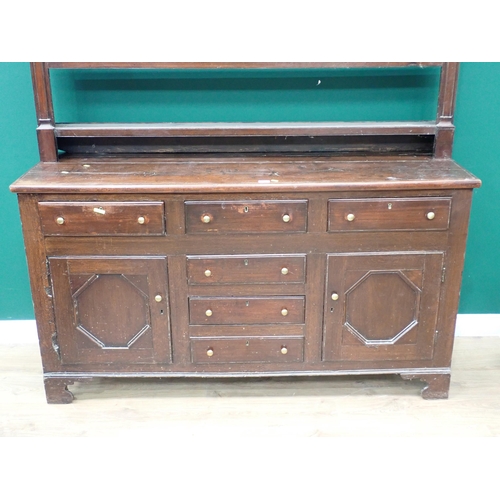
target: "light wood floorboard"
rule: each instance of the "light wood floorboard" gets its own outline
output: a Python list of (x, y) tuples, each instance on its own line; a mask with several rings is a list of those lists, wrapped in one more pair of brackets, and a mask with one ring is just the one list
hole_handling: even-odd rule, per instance
[(450, 396), (448, 400), (426, 401), (418, 395), (424, 384), (417, 381), (403, 381), (399, 376), (359, 377), (328, 377), (290, 379), (238, 380), (163, 379), (153, 380), (96, 379), (90, 382), (76, 384), (70, 387), (76, 398), (71, 405), (46, 405), (40, 358), (37, 345), (0, 345), (0, 436), (70, 436), (191, 437), (292, 437), (313, 436), (402, 437), (407, 436), (456, 437), (500, 436), (500, 337), (457, 338), (453, 361)]

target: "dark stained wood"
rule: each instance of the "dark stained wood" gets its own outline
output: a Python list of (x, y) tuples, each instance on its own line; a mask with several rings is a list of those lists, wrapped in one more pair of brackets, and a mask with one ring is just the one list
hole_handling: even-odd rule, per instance
[[(322, 233), (312, 233), (281, 235), (278, 242), (276, 235), (270, 233), (261, 235), (257, 239), (251, 232), (247, 235), (224, 235), (224, 247), (221, 251), (221, 236), (217, 234), (209, 235), (188, 235), (184, 238), (169, 236), (167, 245), (169, 255), (184, 256), (184, 276), (185, 274), (185, 258), (186, 252), (191, 255), (201, 250), (205, 256), (208, 251), (218, 256), (229, 248), (236, 254), (252, 252), (267, 254), (271, 249), (279, 253), (288, 253), (292, 247), (299, 255), (309, 251), (323, 254), (333, 252), (371, 251), (375, 248), (382, 251), (410, 251), (416, 248), (430, 251), (447, 247), (449, 236), (446, 231), (364, 232), (334, 233), (327, 234), (326, 230)], [(157, 237), (123, 237), (113, 239), (113, 244), (106, 247), (106, 254), (120, 256), (128, 254), (140, 255), (146, 253), (150, 255), (165, 255), (165, 242), (159, 241)], [(102, 238), (94, 237), (85, 238), (85, 247), (78, 238), (46, 237), (47, 252), (56, 255), (82, 255), (103, 253)], [(253, 287), (262, 289), (261, 285), (244, 284), (243, 289)], [(288, 284), (286, 288), (295, 289), (304, 285)], [(195, 288), (203, 290), (204, 295), (209, 287), (199, 285)], [(265, 285), (267, 289), (274, 290), (275, 285)], [(242, 285), (233, 284), (234, 289)], [(216, 285), (218, 289), (226, 285)], [(276, 285), (281, 290), (283, 285)]]
[(93, 137), (167, 137), (171, 136), (178, 137), (242, 136), (251, 134), (261, 136), (274, 136), (278, 135), (297, 136), (312, 134), (316, 136), (350, 135), (434, 135), (437, 130), (437, 123), (429, 121), (418, 121), (416, 122), (276, 122), (240, 123), (236, 122), (226, 123), (207, 123), (203, 122), (189, 123), (58, 123), (55, 128), (55, 134), (57, 138)]
[(394, 67), (415, 67), (440, 66), (446, 63), (434, 62), (47, 62), (47, 68), (88, 69), (94, 68), (103, 69), (132, 69), (136, 68), (157, 69), (167, 68), (178, 69), (284, 69), (307, 68), (367, 68), (371, 67), (375, 68)]
[(223, 255), (212, 258), (205, 256), (188, 256), (187, 263), (188, 281), (191, 285), (195, 284), (208, 285), (234, 283), (242, 283), (246, 284), (257, 283), (305, 283), (305, 269), (306, 257), (290, 255), (267, 256), (241, 255), (235, 256)]
[(55, 124), (49, 73), (47, 65), (41, 62), (31, 63), (31, 72), (34, 90), (35, 104), (38, 125), (37, 134), (41, 161), (57, 161), (57, 149), (55, 135)]
[(42, 62), (35, 62), (30, 65), (33, 84), (35, 103), (37, 113), (38, 125), (41, 125), (44, 121), (54, 126), (54, 117), (49, 75), (46, 64)]
[(360, 231), (367, 230), (374, 231), (397, 230), (444, 230), (448, 229), (451, 206), (451, 198), (422, 198), (393, 198), (330, 200), (328, 205), (329, 215), (329, 231)]
[(320, 157), (280, 157), (230, 157), (146, 158), (76, 159), (54, 163), (40, 163), (11, 185), (13, 192), (62, 193), (198, 193), (229, 192), (234, 193), (261, 192), (266, 193), (307, 191), (400, 190), (475, 188), (481, 185), (481, 181), (451, 160), (412, 159), (382, 160), (365, 159), (351, 161)]
[(174, 256), (170, 255), (168, 258), (169, 274), (170, 281), (168, 283), (169, 293), (171, 305), (171, 323), (172, 327), (175, 331), (172, 336), (173, 356), (173, 361), (176, 371), (181, 367), (185, 367), (190, 365), (191, 361), (189, 330), (188, 288), (187, 284), (186, 267), (186, 259), (185, 255), (178, 255)]
[(68, 380), (57, 378), (45, 378), (44, 383), (47, 403), (52, 404), (67, 404), (72, 403), (74, 398), (73, 393), (69, 391), (67, 386), (74, 383), (75, 379), (68, 379)]
[(444, 65), (441, 70), (440, 88), (439, 93), (437, 117), (437, 130), (434, 155), (437, 158), (450, 158), (452, 153), (454, 130), (453, 121), (458, 77), (459, 63), (451, 62)]
[[(442, 66), (436, 122), (372, 123), (54, 124), (48, 68), (275, 68), (382, 67), (410, 65), (414, 63), (34, 63), (32, 67), (37, 113), (41, 162), (10, 187), (18, 194), (42, 356), (47, 400), (51, 403), (69, 403), (73, 398), (66, 385), (91, 377), (202, 377), (397, 374), (426, 381), (423, 398), (447, 398), (453, 341), (472, 192), (481, 182), (450, 159), (453, 136), (453, 116), (458, 66), (454, 63), (416, 63)], [(55, 143), (70, 152), (57, 159)], [(176, 154), (172, 151), (201, 151), (197, 154)]]
[(291, 232), (305, 232), (307, 228), (307, 200), (271, 200), (245, 200), (237, 202), (231, 201), (212, 202), (198, 201), (189, 201), (185, 203), (186, 217), (186, 233), (190, 234), (203, 233), (226, 233), (251, 232), (255, 233), (276, 232), (284, 233)]
[[(307, 269), (305, 325), (306, 329), (305, 348), (305, 361), (309, 363), (316, 364), (321, 360), (323, 332), (323, 318), (324, 304), (323, 295), (321, 288), (325, 283), (327, 259), (323, 253), (316, 253), (311, 252), (308, 256), (307, 261)], [(330, 238), (328, 251), (330, 252), (335, 243)], [(325, 214), (325, 209), (320, 211)]]
[(410, 380), (419, 379), (426, 383), (425, 387), (422, 389), (421, 394), (424, 399), (448, 399), (450, 380), (451, 377), (449, 373), (445, 374), (408, 374), (404, 373), (400, 376), (406, 380)]
[(456, 292), (460, 290), (464, 263), (469, 220), (472, 198), (472, 190), (460, 190), (455, 193), (453, 200), (448, 240), (444, 265), (443, 277), (445, 285), (440, 296), (440, 314), (436, 331), (436, 350), (434, 358), (434, 366), (447, 366), (449, 358), (451, 359), (454, 341), (454, 335), (460, 295)]
[(27, 259), (34, 310), (36, 321), (43, 368), (44, 372), (61, 370), (60, 351), (58, 340), (58, 332), (56, 328), (52, 298), (53, 293), (43, 235), (38, 212), (38, 198), (34, 195), (19, 195), (18, 199)]
[(303, 339), (290, 337), (274, 338), (244, 337), (240, 338), (206, 338), (194, 339), (191, 341), (192, 349), (192, 357), (193, 363), (253, 363), (257, 362), (272, 363), (281, 363), (300, 362), (303, 358)]
[(164, 204), (160, 202), (76, 202), (39, 202), (39, 212), (42, 226), (42, 230), (45, 235), (68, 235), (77, 236), (100, 235), (164, 235)]
[(255, 325), (189, 325), (189, 334), (191, 338), (196, 337), (247, 337), (292, 336), (305, 337), (305, 325), (296, 324), (259, 324)]
[(329, 255), (328, 260), (327, 289), (325, 293), (325, 331), (323, 360), (346, 359), (359, 360), (366, 359), (390, 360), (395, 359), (431, 359), (433, 354), (440, 292), (443, 253), (432, 253), (418, 254), (410, 252), (406, 254), (361, 253)]
[(438, 117), (437, 115), (438, 122), (448, 121), (452, 122), (453, 118), (455, 106), (459, 66), (458, 62), (450, 62), (442, 66), (438, 105)]
[[(170, 362), (169, 305), (166, 283), (168, 278), (165, 259), (154, 257), (135, 259), (129, 258), (63, 258), (51, 257), (49, 260), (54, 289), (56, 320), (63, 364), (90, 363), (135, 363)], [(162, 299), (158, 303), (154, 298), (158, 296)]]
[(275, 130), (277, 135), (261, 135), (258, 128), (252, 133), (248, 127), (247, 135), (222, 135), (178, 136), (143, 137), (139, 136), (123, 137), (62, 137), (57, 139), (57, 147), (67, 155), (93, 155), (97, 157), (104, 155), (150, 154), (187, 154), (191, 153), (200, 154), (210, 153), (239, 154), (328, 154), (334, 156), (358, 156), (363, 154), (381, 157), (400, 156), (431, 157), (434, 149), (434, 136), (409, 134), (391, 135), (387, 134), (377, 135), (352, 134), (315, 135), (316, 129), (304, 130), (304, 135), (287, 135), (286, 131)]
[(276, 297), (244, 297), (232, 298), (212, 297), (208, 298), (202, 297), (192, 297), (189, 299), (190, 325), (209, 325), (272, 324), (278, 323), (295, 324), (304, 324), (304, 317), (305, 301), (303, 296), (278, 296)]
[(237, 297), (260, 296), (278, 296), (286, 294), (289, 295), (305, 295), (305, 285), (298, 283), (284, 283), (280, 284), (264, 283), (255, 283), (247, 282), (246, 283), (214, 284), (218, 286), (196, 285), (189, 285), (189, 294), (192, 296), (217, 297), (226, 296)]

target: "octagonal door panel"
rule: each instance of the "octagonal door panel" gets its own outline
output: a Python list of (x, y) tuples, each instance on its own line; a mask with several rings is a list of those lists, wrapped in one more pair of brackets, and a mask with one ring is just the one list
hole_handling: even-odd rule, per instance
[(63, 364), (91, 364), (112, 363), (114, 369), (140, 363), (167, 363), (171, 361), (169, 318), (167, 266), (165, 258), (152, 257), (148, 258), (55, 257), (49, 259), (52, 280), (56, 319), (57, 339)]
[(432, 359), (438, 312), (443, 260), (443, 254), (438, 252), (423, 253), (375, 253), (333, 254), (328, 256), (328, 266), (324, 329), (323, 360), (328, 361), (383, 361)]

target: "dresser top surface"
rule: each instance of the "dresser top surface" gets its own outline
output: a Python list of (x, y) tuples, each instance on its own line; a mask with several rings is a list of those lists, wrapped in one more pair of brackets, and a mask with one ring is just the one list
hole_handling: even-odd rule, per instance
[(11, 185), (11, 191), (19, 193), (157, 193), (276, 192), (417, 189), (467, 189), (480, 187), (481, 181), (452, 160), (395, 158), (375, 160), (362, 158), (345, 160), (325, 157), (253, 156), (197, 156), (176, 156), (178, 157), (153, 156), (90, 158), (74, 157), (55, 162), (41, 162)]

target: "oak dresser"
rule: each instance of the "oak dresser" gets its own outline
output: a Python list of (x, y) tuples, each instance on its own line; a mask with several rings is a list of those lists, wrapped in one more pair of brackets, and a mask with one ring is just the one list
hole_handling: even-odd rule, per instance
[[(394, 374), (424, 380), (423, 398), (448, 397), (452, 350), (472, 192), (481, 182), (452, 160), (453, 120), (458, 64), (454, 63), (32, 63), (41, 161), (10, 187), (18, 194), (43, 365), (47, 402), (68, 403), (74, 399), (67, 385), (96, 377), (219, 377)], [(56, 123), (54, 116), (49, 72), (55, 68), (97, 68), (260, 69), (392, 67), (437, 66), (440, 76), (436, 121), (400, 122), (112, 123)]]

